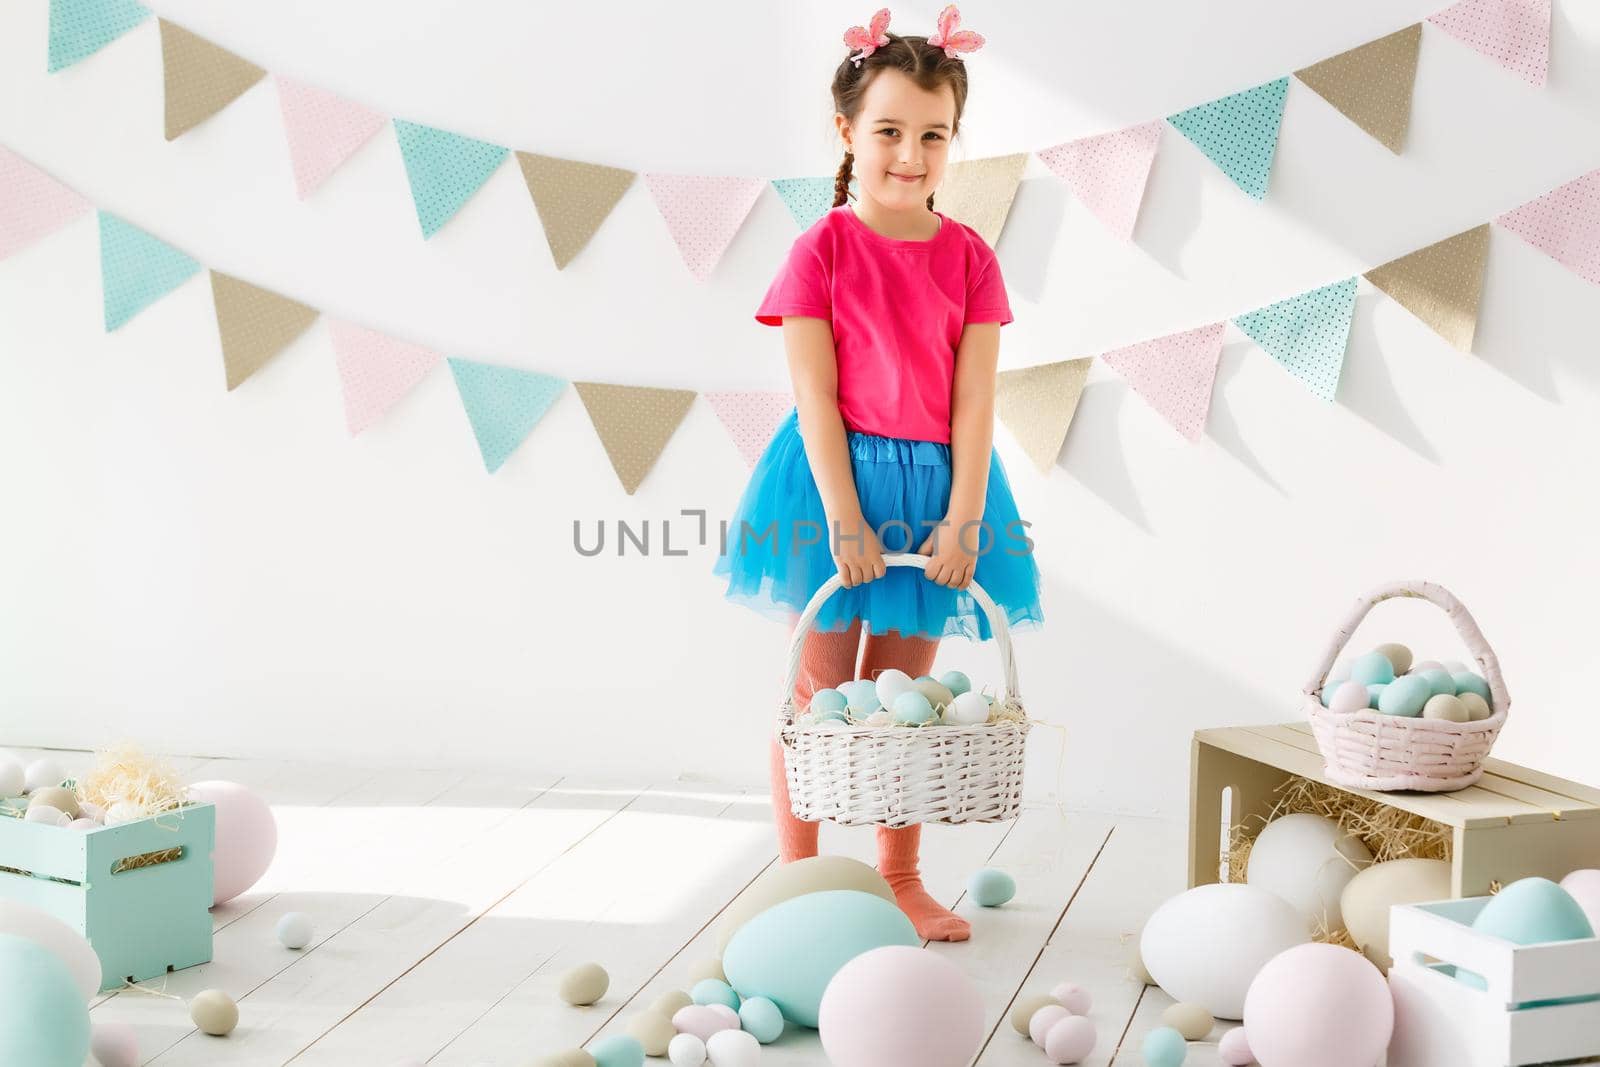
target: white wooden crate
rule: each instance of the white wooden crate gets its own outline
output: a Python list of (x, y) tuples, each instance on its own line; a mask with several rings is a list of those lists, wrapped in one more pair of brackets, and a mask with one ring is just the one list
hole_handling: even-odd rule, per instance
[[(1561, 998), (1600, 996), (1600, 938), (1522, 946), (1472, 929), (1471, 924), (1490, 896), (1415, 905), (1397, 905), (1391, 910), (1390, 951), (1395, 963), (1388, 976), (1395, 1003), (1395, 1028), (1386, 1067), (1514, 1067), (1558, 1061), (1600, 1062), (1600, 999), (1584, 1002), (1519, 1008), (1515, 1006)], [(1446, 968), (1455, 966), (1483, 976), (1487, 988), (1481, 990), (1457, 980)]]

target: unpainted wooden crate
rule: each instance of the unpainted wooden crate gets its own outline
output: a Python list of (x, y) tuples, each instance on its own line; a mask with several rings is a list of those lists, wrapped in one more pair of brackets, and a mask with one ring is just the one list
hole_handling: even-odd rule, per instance
[(1307, 722), (1198, 730), (1192, 739), (1188, 882), (1192, 886), (1223, 881), (1231, 829), (1249, 820), (1257, 830), (1279, 800), (1278, 790), (1292, 777), (1306, 778), (1426, 818), (1450, 828), (1452, 849), (1452, 897), (1481, 896), (1522, 877), (1539, 876), (1558, 881), (1573, 870), (1600, 866), (1600, 790), (1492, 758), (1479, 784), (1449, 793), (1376, 792), (1336, 786), (1323, 775), (1323, 761)]

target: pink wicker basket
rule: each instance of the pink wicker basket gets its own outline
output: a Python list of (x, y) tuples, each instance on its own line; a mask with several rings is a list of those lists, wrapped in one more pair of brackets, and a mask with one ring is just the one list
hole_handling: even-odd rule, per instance
[[(1438, 792), (1461, 789), (1476, 783), (1483, 773), (1483, 765), (1507, 717), (1511, 701), (1502, 678), (1498, 661), (1469, 612), (1449, 591), (1431, 582), (1407, 581), (1383, 586), (1360, 598), (1332, 641), (1303, 691), (1305, 707), (1330, 780), (1342, 786), (1384, 791), (1408, 790)], [(1370, 709), (1340, 715), (1323, 706), (1318, 696), (1334, 663), (1365, 616), (1378, 602), (1395, 597), (1411, 597), (1429, 600), (1447, 613), (1490, 689), (1493, 712), (1488, 719), (1466, 722), (1387, 715)]]

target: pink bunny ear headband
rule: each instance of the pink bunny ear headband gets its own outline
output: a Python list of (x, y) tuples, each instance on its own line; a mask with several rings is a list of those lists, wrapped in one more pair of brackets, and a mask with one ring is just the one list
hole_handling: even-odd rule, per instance
[[(936, 31), (926, 39), (929, 46), (942, 48), (948, 58), (963, 59), (962, 53), (976, 52), (985, 42), (984, 37), (974, 31), (958, 29), (960, 15), (955, 4), (949, 4), (938, 14)], [(883, 7), (874, 14), (868, 27), (853, 26), (844, 33), (844, 42), (852, 49), (861, 49), (858, 53), (849, 57), (853, 64), (857, 67), (878, 48), (888, 45), (887, 28), (891, 17), (889, 9)]]

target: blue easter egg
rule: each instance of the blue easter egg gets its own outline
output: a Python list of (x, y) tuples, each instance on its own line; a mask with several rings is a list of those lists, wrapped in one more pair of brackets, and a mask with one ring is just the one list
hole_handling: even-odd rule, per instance
[(1379, 701), (1383, 691), (1388, 687), (1383, 684), (1369, 684), (1367, 688), (1369, 695), (1369, 709), (1377, 709), (1379, 706)]
[(721, 959), (731, 986), (744, 998), (764, 997), (772, 1001), (786, 1019), (816, 1029), (822, 993), (839, 969), (862, 952), (889, 945), (920, 947), (922, 943), (906, 914), (892, 902), (874, 894), (853, 890), (830, 890), (796, 896), (766, 909), (744, 923), (731, 937)]
[(826, 688), (817, 691), (812, 697), (809, 707), (813, 712), (828, 711), (843, 711), (848, 705), (848, 700), (845, 694), (834, 688)]
[(848, 714), (847, 710), (831, 709), (824, 710), (813, 712), (813, 721), (818, 722), (831, 721), (844, 722), (848, 722)]
[(785, 1024), (782, 1014), (777, 1007), (770, 999), (763, 997), (753, 997), (745, 1000), (738, 1010), (740, 1018), (741, 1028), (748, 1032), (762, 1044), (769, 1044), (781, 1037)]
[(1472, 672), (1464, 672), (1453, 675), (1453, 681), (1457, 689), (1457, 695), (1467, 692), (1473, 692), (1480, 696), (1490, 707), (1491, 711), (1495, 710), (1487, 682), (1482, 676)]
[(1360, 682), (1364, 685), (1381, 684), (1389, 684), (1395, 680), (1394, 666), (1387, 656), (1380, 652), (1369, 652), (1359, 657), (1352, 663), (1350, 678)]
[(1394, 716), (1413, 717), (1419, 716), (1427, 700), (1434, 694), (1429, 682), (1423, 676), (1405, 675), (1388, 684), (1379, 696), (1378, 709), (1381, 713)]
[(0, 1063), (44, 1067), (82, 1067), (90, 1048), (90, 1027), (88, 1007), (70, 971), (60, 958), (34, 941), (11, 934), (0, 934), (0, 981), (7, 993), (0, 1000)]
[(877, 693), (876, 683), (869, 679), (861, 679), (846, 683), (838, 688), (846, 696), (848, 707), (863, 715), (869, 714), (879, 709), (882, 705)]
[(972, 690), (970, 680), (963, 672), (956, 670), (951, 670), (944, 673), (938, 680), (943, 685), (951, 691), (953, 697)]
[(1143, 1041), (1141, 1051), (1147, 1067), (1180, 1067), (1187, 1055), (1187, 1045), (1184, 1038), (1177, 1030), (1170, 1027), (1160, 1027), (1150, 1032)]
[(896, 697), (893, 706), (893, 721), (898, 724), (917, 726), (930, 722), (936, 717), (936, 712), (926, 696), (916, 690), (909, 690)]
[[(1592, 938), (1595, 932), (1584, 910), (1566, 890), (1548, 879), (1531, 876), (1509, 884), (1485, 903), (1472, 924), (1474, 929), (1519, 945), (1526, 945)], [(1454, 976), (1463, 983), (1480, 990), (1487, 989), (1487, 984), (1480, 974), (1457, 967)], [(1519, 1008), (1591, 1000), (1592, 996), (1520, 1003)]]
[(1426, 670), (1419, 676), (1428, 681), (1433, 695), (1457, 695), (1455, 682), (1449, 672), (1441, 668)]
[(643, 1047), (639, 1041), (628, 1035), (614, 1035), (601, 1038), (590, 1045), (587, 1049), (594, 1059), (597, 1067), (643, 1067), (645, 1057)]
[(968, 893), (976, 903), (984, 907), (995, 907), (1006, 903), (1014, 897), (1016, 890), (1016, 884), (1014, 878), (1005, 872), (994, 868), (984, 868), (975, 872), (970, 876), (968, 884)]
[(739, 1009), (741, 1002), (739, 994), (725, 982), (714, 978), (707, 978), (696, 983), (689, 992), (694, 1003), (699, 1005), (722, 1004), (735, 1010)]

